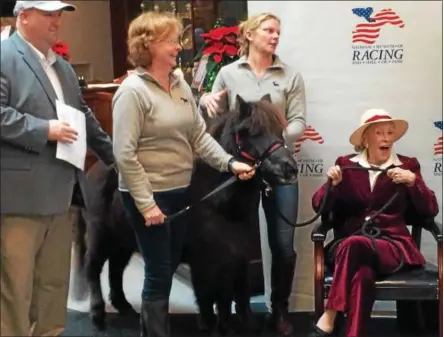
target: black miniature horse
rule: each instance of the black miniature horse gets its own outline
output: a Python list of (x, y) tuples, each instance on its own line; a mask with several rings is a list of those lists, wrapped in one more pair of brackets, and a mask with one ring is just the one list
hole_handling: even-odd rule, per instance
[[(280, 114), (271, 106), (268, 95), (255, 103), (246, 103), (238, 96), (238, 111), (225, 113), (215, 120), (208, 121), (208, 130), (224, 149), (240, 160), (246, 161), (257, 166), (255, 177), (247, 181), (237, 181), (204, 201), (199, 200), (230, 177), (232, 173), (220, 173), (201, 160), (197, 160), (187, 195), (187, 204), (198, 203), (181, 217), (189, 223), (182, 261), (190, 266), (193, 287), (200, 313), (201, 329), (209, 332), (217, 327), (220, 332), (227, 332), (231, 312), (231, 302), (235, 301), (237, 314), (244, 327), (250, 327), (251, 312), (249, 303), (250, 295), (248, 284), (248, 256), (250, 240), (247, 234), (252, 225), (258, 227), (258, 208), (263, 180), (270, 185), (295, 183), (297, 179), (297, 164), (290, 150), (285, 146), (283, 135), (286, 123)], [(123, 272), (137, 246), (132, 228), (124, 213), (117, 188), (117, 173), (98, 162), (87, 174), (90, 205), (87, 213), (83, 212), (78, 217), (76, 241), (78, 269), (75, 275), (85, 277), (76, 280), (73, 287), (78, 290), (86, 282), (91, 294), (91, 314), (93, 322), (97, 327), (104, 328), (105, 322), (104, 303), (100, 283), (100, 276), (105, 260), (109, 260), (110, 301), (121, 314), (135, 314), (134, 310), (125, 298), (122, 285)], [(213, 304), (217, 306), (218, 317), (214, 314)]]

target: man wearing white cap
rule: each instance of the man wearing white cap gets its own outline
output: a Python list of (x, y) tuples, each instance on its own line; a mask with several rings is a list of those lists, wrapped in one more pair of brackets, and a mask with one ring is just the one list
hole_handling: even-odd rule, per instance
[(56, 100), (85, 113), (87, 145), (108, 165), (114, 164), (111, 139), (102, 129), (89, 108), (85, 105), (80, 91), (76, 74), (68, 63), (52, 51), (51, 47), (56, 41), (63, 11), (73, 11), (76, 7), (60, 1), (17, 1), (14, 9), (17, 31), (9, 38), (1, 42), (0, 104), (1, 110), (0, 174), (1, 258), (0, 264), (1, 286), (1, 336), (58, 336), (64, 331), (69, 280), (72, 224), (69, 220), (69, 209), (72, 204), (83, 207), (89, 205), (85, 195), (85, 181), (84, 172), (69, 163), (56, 158), (57, 143), (71, 143), (77, 140), (78, 132), (67, 123), (57, 120)]

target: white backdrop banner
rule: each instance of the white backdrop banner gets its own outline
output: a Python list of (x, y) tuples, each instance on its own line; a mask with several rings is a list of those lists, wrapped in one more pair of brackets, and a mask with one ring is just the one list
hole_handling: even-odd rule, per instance
[[(368, 108), (383, 108), (397, 116), (407, 119), (410, 124), (408, 132), (395, 146), (396, 153), (417, 157), (420, 162), (423, 176), (429, 187), (433, 188), (442, 206), (442, 2), (430, 1), (248, 1), (249, 15), (265, 12), (275, 13), (282, 20), (280, 45), (277, 52), (283, 60), (301, 72), (305, 80), (307, 99), (307, 132), (295, 147), (300, 165), (300, 188), (299, 221), (305, 220), (314, 215), (311, 206), (311, 198), (316, 189), (325, 181), (325, 173), (339, 155), (352, 154), (353, 148), (347, 141), (353, 129), (358, 125), (360, 115)], [(293, 310), (313, 310), (313, 245), (310, 239), (311, 227), (297, 229), (295, 240), (298, 261), (291, 305)], [(423, 236), (423, 250), (427, 259), (436, 262), (436, 244), (429, 234)], [(264, 257), (266, 283), (269, 279), (269, 255)], [(264, 254), (269, 254), (262, 223)], [(442, 209), (437, 218), (442, 223)]]

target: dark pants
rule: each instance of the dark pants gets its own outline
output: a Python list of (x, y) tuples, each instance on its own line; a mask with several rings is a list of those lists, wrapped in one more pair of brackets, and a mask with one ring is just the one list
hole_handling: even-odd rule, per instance
[(282, 217), (280, 213), (291, 223), (296, 223), (298, 215), (298, 197), (299, 193), (298, 184), (293, 185), (287, 185), (275, 186), (269, 198), (263, 192), (262, 197), (262, 203), (267, 223), (268, 240), (272, 256), (271, 277), (271, 304), (273, 309), (287, 310), (289, 297), (291, 293), (293, 281), (296, 258), (296, 254), (293, 247), (294, 243), (294, 234), (295, 228), (290, 226)]
[[(145, 224), (145, 220), (134, 204), (134, 201), (129, 192), (122, 192), (122, 199), (125, 209), (131, 218), (140, 251), (143, 257), (145, 268), (144, 283), (142, 293), (142, 299), (149, 301), (164, 300), (169, 298), (173, 276), (177, 268), (181, 261), (181, 256), (186, 230), (186, 225), (184, 218), (180, 217), (173, 221), (158, 225), (152, 225), (148, 227)], [(157, 205), (163, 213), (167, 216), (172, 214), (186, 206), (184, 197), (186, 189), (178, 189), (164, 192), (154, 192), (154, 198)]]
[[(362, 236), (351, 236), (340, 243), (336, 249), (335, 256), (335, 269), (326, 307), (328, 309), (347, 313), (347, 337), (359, 337), (363, 335), (367, 329), (365, 325), (368, 321), (370, 317), (375, 298), (375, 287), (376, 273), (374, 269), (375, 263), (374, 263), (378, 256), (373, 247), (370, 239)], [(377, 245), (381, 257), (380, 262), (380, 267), (384, 270), (388, 270), (396, 268), (401, 261), (401, 257), (395, 246), (387, 241), (376, 239)]]

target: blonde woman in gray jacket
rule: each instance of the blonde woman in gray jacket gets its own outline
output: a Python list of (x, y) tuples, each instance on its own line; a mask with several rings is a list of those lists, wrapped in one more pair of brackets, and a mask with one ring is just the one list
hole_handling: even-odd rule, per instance
[(145, 266), (145, 276), (142, 294), (141, 325), (141, 336), (158, 337), (170, 337), (170, 330), (168, 320), (168, 304), (173, 275), (180, 261), (186, 226), (182, 218), (164, 224), (165, 216), (185, 207), (184, 193), (191, 179), (195, 154), (201, 157), (213, 167), (222, 171), (230, 170), (242, 179), (250, 179), (255, 172), (251, 166), (234, 160), (206, 131), (205, 123), (198, 111), (190, 88), (183, 78), (172, 73), (176, 63), (177, 54), (180, 50), (179, 35), (182, 29), (180, 22), (175, 18), (165, 13), (146, 12), (134, 19), (130, 25), (128, 35), (129, 58), (136, 68), (136, 72), (130, 75), (122, 82), (113, 99), (113, 140), (114, 152), (119, 172), (119, 187), (125, 209), (130, 216)]
[[(278, 17), (268, 13), (253, 16), (239, 25), (240, 37), (240, 59), (222, 68), (216, 77), (211, 93), (203, 95), (200, 102), (200, 107), (209, 117), (213, 117), (229, 108), (234, 109), (236, 102), (235, 98), (238, 93), (246, 101), (256, 101), (266, 94), (270, 94), (272, 102), (286, 119), (288, 124), (284, 136), (288, 145), (293, 146), (294, 142), (303, 135), (305, 128), (306, 105), (304, 81), (301, 75), (291, 67), (283, 63), (275, 53), (280, 38), (280, 21)], [(276, 211), (277, 207), (289, 220), (296, 224), (298, 213), (298, 184), (292, 185), (278, 186), (270, 197), (262, 193), (262, 202), (267, 222), (269, 244), (272, 255), (271, 280), (271, 295), (272, 313), (270, 322), (277, 333), (283, 336), (291, 336), (293, 329), (291, 324), (287, 317), (288, 311), (288, 300), (291, 293), (296, 259), (296, 254), (293, 248), (294, 228), (288, 225)]]

